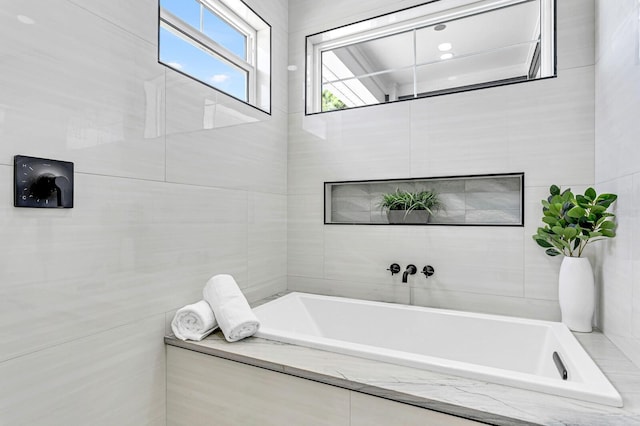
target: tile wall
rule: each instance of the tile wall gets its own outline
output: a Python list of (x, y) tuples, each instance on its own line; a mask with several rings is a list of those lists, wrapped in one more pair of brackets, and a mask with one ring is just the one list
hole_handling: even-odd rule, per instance
[[(290, 3), (289, 34), (289, 62), (299, 69), (290, 73), (289, 90), (288, 213), (288, 285), (290, 289), (469, 310), (558, 320), (557, 281), (560, 259), (548, 258), (530, 237), (541, 223), (540, 199), (545, 197), (551, 183), (580, 189), (594, 183), (594, 0), (558, 0), (558, 78), (418, 100), (310, 116), (304, 116), (304, 36), (391, 11), (399, 4), (385, 1), (334, 0), (324, 1), (300, 0)], [(525, 224), (524, 228), (341, 226), (323, 226), (323, 181), (333, 181), (404, 178), (525, 171)], [(398, 275), (392, 277), (386, 269), (392, 263), (435, 266), (436, 274), (427, 280), (420, 274), (411, 277), (409, 285), (401, 283)], [(419, 0), (401, 1), (403, 8), (423, 2)]]
[[(0, 335), (0, 425), (120, 425), (165, 424), (165, 376), (163, 334), (175, 309), (200, 299), (202, 287), (213, 273), (232, 273), (250, 299), (260, 298), (286, 288), (287, 37), (288, 9), (287, 0), (246, 1), (273, 26), (273, 109), (270, 117), (158, 65), (156, 58), (157, 1), (153, 0), (124, 1), (70, 0), (0, 1)], [(18, 154), (73, 161), (76, 172), (75, 208), (68, 210), (14, 209), (13, 204), (13, 156)]]
[(615, 205), (618, 225), (616, 238), (598, 246), (597, 274), (602, 305), (599, 314), (604, 332), (638, 365), (640, 365), (640, 158), (640, 120), (640, 2), (636, 0), (622, 0), (614, 2), (598, 0), (596, 4), (597, 18), (596, 72), (595, 161), (595, 179), (598, 191), (618, 193), (619, 198)]

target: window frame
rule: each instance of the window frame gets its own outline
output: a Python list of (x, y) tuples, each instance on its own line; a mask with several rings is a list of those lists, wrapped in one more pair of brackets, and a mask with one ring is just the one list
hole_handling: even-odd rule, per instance
[[(448, 0), (449, 7), (443, 6), (443, 0), (433, 0), (433, 1), (409, 7), (306, 36), (305, 45), (305, 72), (307, 84), (305, 90), (305, 115), (310, 115), (334, 111), (338, 110), (322, 110), (323, 65), (322, 58), (323, 53), (355, 44), (412, 31), (441, 23), (524, 3), (532, 0), (487, 0), (471, 3), (467, 0)], [(537, 79), (555, 78), (557, 74), (556, 41), (556, 0), (541, 0), (541, 13), (540, 43), (549, 53), (540, 57), (541, 72), (549, 75)], [(467, 86), (460, 86), (393, 101), (362, 105), (349, 108), (358, 108), (421, 98), (522, 82), (521, 80), (496, 80)], [(437, 10), (414, 18), (408, 17), (412, 10), (433, 4)], [(390, 70), (384, 70), (372, 74), (379, 74)], [(398, 17), (394, 19), (388, 18), (393, 15)], [(414, 76), (414, 86), (418, 84)], [(367, 29), (359, 30), (360, 26)], [(393, 20), (397, 22), (387, 23)]]
[[(238, 12), (219, 0), (193, 0), (202, 7), (217, 17), (245, 37), (245, 47), (246, 57), (242, 58), (203, 32), (203, 16), (201, 11), (200, 20), (200, 29), (195, 28), (178, 17), (161, 5), (161, 0), (158, 0), (158, 62), (166, 67), (227, 95), (235, 99), (270, 115), (271, 111), (271, 98), (272, 46), (271, 25), (251, 9), (242, 1), (235, 1), (245, 9), (244, 14), (250, 13), (255, 15), (249, 19), (260, 21), (262, 28), (268, 30), (268, 85), (269, 89), (268, 100), (268, 106), (262, 107), (258, 105), (258, 82), (260, 70), (258, 64), (259, 35), (260, 29), (243, 19)], [(216, 59), (237, 70), (246, 74), (246, 101), (237, 97), (221, 88), (212, 85), (166, 63), (161, 60), (160, 31), (161, 27), (166, 30)]]

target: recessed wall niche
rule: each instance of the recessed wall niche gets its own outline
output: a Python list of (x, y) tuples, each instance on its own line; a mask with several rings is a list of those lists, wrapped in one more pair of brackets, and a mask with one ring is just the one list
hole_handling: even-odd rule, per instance
[[(325, 200), (324, 224), (377, 225), (456, 225), (479, 226), (524, 226), (524, 173), (506, 173), (498, 174), (378, 180), (324, 182)], [(429, 207), (435, 195), (436, 203), (430, 215), (423, 208)], [(408, 213), (404, 206), (412, 203), (415, 208)], [(385, 195), (387, 205), (394, 205), (391, 209), (385, 206)]]

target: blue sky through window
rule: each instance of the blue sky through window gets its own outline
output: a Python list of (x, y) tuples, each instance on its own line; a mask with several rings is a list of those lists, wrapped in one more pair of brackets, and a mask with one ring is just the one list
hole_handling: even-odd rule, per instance
[(187, 74), (209, 85), (217, 88), (243, 101), (247, 102), (247, 76), (245, 72), (229, 65), (190, 43), (175, 35), (164, 28), (160, 28), (160, 60), (169, 66)]
[[(247, 90), (247, 73), (243, 70), (233, 66), (194, 44), (183, 39), (161, 27), (160, 32), (160, 61), (207, 84), (217, 88), (243, 101), (248, 101)], [(167, 10), (195, 29), (203, 33), (234, 54), (246, 60), (246, 36), (204, 7), (197, 0), (161, 0), (160, 5)]]
[[(197, 0), (161, 0), (161, 6), (194, 28), (200, 31), (225, 48), (241, 58), (246, 60), (246, 36), (222, 19), (204, 7)], [(202, 28), (201, 25), (201, 11), (202, 13)]]

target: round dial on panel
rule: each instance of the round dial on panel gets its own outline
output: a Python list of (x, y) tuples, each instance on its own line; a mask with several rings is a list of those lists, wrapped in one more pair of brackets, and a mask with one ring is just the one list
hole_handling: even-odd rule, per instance
[(15, 189), (14, 206), (19, 207), (52, 208), (73, 208), (73, 163), (40, 158), (21, 156), (14, 156)]

